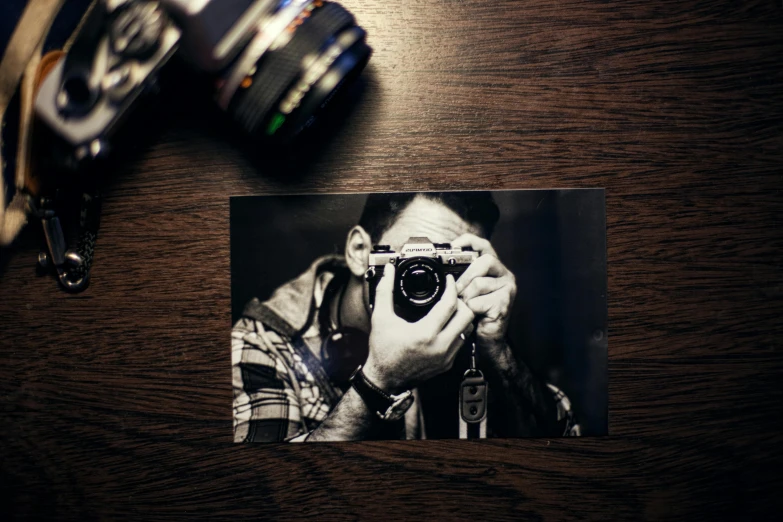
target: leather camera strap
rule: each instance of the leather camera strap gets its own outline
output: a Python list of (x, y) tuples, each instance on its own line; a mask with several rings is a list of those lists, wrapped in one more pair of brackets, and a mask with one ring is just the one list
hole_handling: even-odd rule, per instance
[[(27, 221), (24, 198), (21, 192), (25, 181), (32, 115), (34, 84), (45, 37), (64, 0), (29, 0), (20, 20), (13, 33), (0, 63), (0, 122), (4, 120), (5, 113), (21, 81), (26, 84), (21, 97), (19, 147), (24, 152), (18, 156), (23, 160), (18, 162), (15, 177), (15, 185), (16, 191), (8, 207), (5, 206), (6, 190), (4, 177), (0, 174), (0, 245), (7, 245), (11, 243)], [(5, 164), (0, 154), (0, 168)]]
[(487, 410), (489, 386), (482, 372), (477, 368), (476, 329), (475, 327), (473, 333), (466, 341), (471, 348), (471, 361), (470, 366), (463, 376), (459, 392), (459, 439), (468, 439), (487, 438)]

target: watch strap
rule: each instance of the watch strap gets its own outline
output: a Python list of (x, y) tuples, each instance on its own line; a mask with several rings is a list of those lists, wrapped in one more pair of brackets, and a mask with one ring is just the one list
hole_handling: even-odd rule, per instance
[(377, 413), (382, 416), (392, 406), (394, 402), (390, 395), (385, 392), (367, 379), (362, 370), (361, 364), (353, 374), (350, 380), (351, 384), (364, 401), (370, 410)]

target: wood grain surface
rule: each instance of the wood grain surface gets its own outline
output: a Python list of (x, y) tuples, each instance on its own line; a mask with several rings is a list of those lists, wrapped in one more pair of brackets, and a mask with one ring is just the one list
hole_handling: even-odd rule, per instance
[[(376, 50), (349, 111), (331, 131), (328, 141), (290, 159), (267, 160), (243, 147), (201, 107), (170, 95), (138, 143), (110, 175), (90, 289), (79, 295), (65, 295), (50, 277), (36, 277), (34, 265), (40, 239), (33, 225), (0, 262), (0, 441), (3, 518), (49, 517), (80, 519), (288, 519), (315, 516), (328, 520), (381, 519), (774, 519), (780, 503), (783, 439), (781, 435), (783, 295), (781, 227), (783, 152), (783, 8), (775, 1), (346, 0)], [(229, 196), (252, 194), (484, 188), (606, 187), (609, 307), (610, 437), (569, 440), (442, 441), (239, 446), (231, 443)]]

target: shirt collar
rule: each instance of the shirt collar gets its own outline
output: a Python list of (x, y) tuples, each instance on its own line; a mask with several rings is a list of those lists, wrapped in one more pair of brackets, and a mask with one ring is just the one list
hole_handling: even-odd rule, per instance
[(334, 276), (335, 271), (345, 267), (345, 262), (343, 256), (333, 255), (321, 257), (315, 260), (306, 271), (296, 278), (280, 286), (263, 304), (257, 299), (253, 299), (245, 308), (245, 315), (253, 316), (253, 310), (261, 306), (272, 312), (286, 323), (293, 332), (300, 332), (308, 326), (308, 320), (314, 310), (320, 307), (326, 287)]

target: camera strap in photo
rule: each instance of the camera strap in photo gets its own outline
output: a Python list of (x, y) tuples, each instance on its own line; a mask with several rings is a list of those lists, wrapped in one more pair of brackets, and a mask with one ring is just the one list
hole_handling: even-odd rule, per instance
[(481, 371), (477, 369), (476, 356), (475, 330), (470, 340), (471, 350), (471, 361), (470, 368), (466, 371), (460, 384), (459, 399), (459, 439), (467, 439), (486, 438), (487, 410), (488, 384)]

